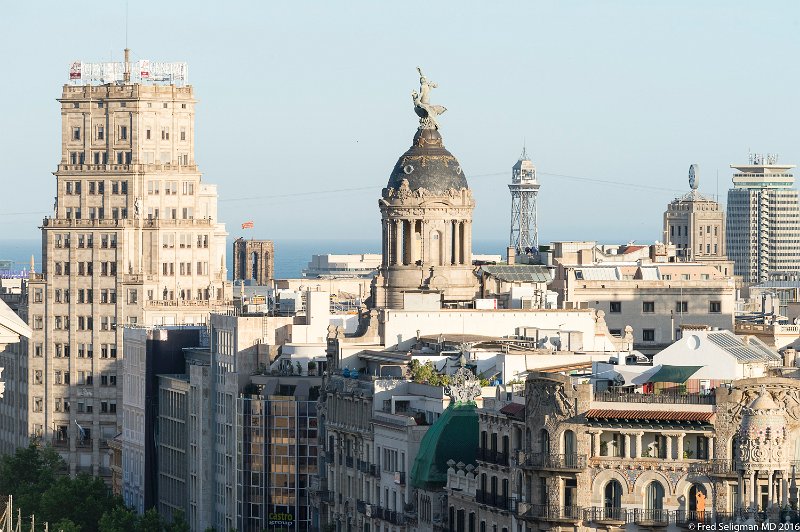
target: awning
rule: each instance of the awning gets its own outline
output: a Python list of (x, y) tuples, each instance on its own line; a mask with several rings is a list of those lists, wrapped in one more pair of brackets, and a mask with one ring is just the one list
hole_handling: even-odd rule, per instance
[(647, 379), (647, 382), (658, 383), (664, 382), (671, 383), (684, 383), (703, 366), (684, 366), (662, 365), (657, 371)]

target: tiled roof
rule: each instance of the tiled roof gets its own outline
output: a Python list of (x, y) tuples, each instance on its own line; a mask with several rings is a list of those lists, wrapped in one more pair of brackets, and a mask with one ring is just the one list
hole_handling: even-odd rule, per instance
[(515, 417), (521, 417), (520, 415), (524, 412), (525, 408), (525, 404), (515, 403), (510, 403), (501, 408), (499, 412), (508, 416)]
[(586, 418), (605, 419), (638, 420), (673, 421), (709, 421), (713, 415), (713, 412), (675, 411), (663, 411), (629, 410), (596, 409), (592, 409), (586, 412)]

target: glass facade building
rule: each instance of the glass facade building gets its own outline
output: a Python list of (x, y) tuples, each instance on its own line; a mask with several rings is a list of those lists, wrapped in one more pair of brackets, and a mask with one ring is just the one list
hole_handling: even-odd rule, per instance
[(286, 390), (279, 390), (286, 395), (245, 395), (238, 398), (237, 425), (239, 446), (238, 469), (238, 514), (239, 530), (254, 531), (310, 530), (314, 528), (311, 519), (308, 488), (311, 478), (317, 474), (317, 401), (294, 395), (294, 386), (288, 386)]

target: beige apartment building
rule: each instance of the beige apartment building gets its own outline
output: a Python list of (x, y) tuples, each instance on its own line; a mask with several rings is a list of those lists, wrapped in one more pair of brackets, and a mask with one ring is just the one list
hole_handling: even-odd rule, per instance
[(61, 156), (56, 171), (56, 195), (53, 215), (42, 220), (43, 272), (31, 275), (29, 319), (33, 334), (29, 347), (28, 432), (52, 443), (67, 460), (71, 470), (110, 475), (108, 443), (119, 431), (117, 408), (121, 398), (121, 367), (123, 326), (193, 324), (206, 322), (209, 311), (228, 302), (232, 294), (225, 267), (225, 226), (217, 221), (217, 187), (203, 182), (194, 157), (194, 121), (196, 100), (183, 63), (128, 62), (120, 63), (74, 63), (60, 97), (62, 129)]

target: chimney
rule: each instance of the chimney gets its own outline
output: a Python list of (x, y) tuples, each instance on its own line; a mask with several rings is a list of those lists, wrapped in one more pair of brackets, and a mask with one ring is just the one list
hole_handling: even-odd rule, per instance
[(510, 265), (515, 265), (516, 261), (516, 251), (514, 246), (508, 246), (507, 249), (507, 264)]
[(130, 50), (126, 47), (124, 50), (124, 73), (123, 78), (124, 82), (129, 83), (130, 81), (130, 73), (129, 54)]

